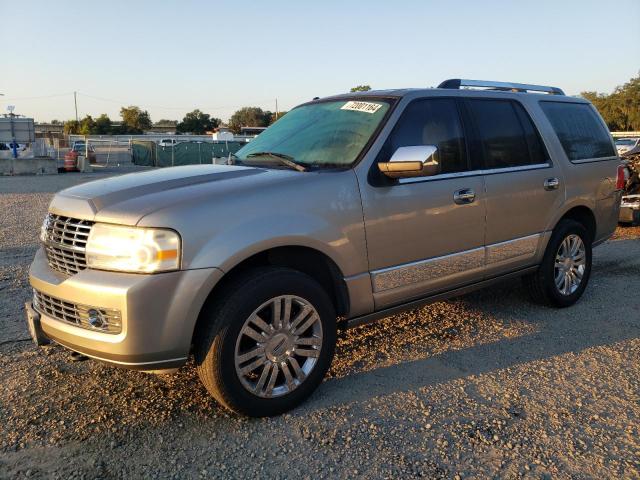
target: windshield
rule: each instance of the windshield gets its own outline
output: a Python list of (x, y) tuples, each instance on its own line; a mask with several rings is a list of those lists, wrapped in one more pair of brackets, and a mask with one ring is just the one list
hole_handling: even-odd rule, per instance
[(235, 154), (238, 160), (243, 163), (264, 163), (278, 164), (271, 154), (285, 156), (298, 164), (306, 166), (349, 166), (354, 162), (380, 124), (390, 106), (388, 100), (372, 99), (366, 101), (349, 100), (322, 102), (303, 105), (292, 110)]
[(630, 139), (623, 139), (615, 141), (616, 145), (634, 145), (635, 143), (635, 141)]

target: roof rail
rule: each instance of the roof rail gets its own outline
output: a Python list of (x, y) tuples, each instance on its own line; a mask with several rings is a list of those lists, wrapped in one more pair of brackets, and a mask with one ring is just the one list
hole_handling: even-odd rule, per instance
[(461, 79), (449, 79), (442, 82), (437, 88), (452, 89), (460, 89), (463, 87), (487, 88), (491, 90), (504, 91), (508, 91), (524, 93), (531, 92), (541, 92), (553, 95), (565, 95), (563, 91), (557, 87), (507, 82), (490, 81)]

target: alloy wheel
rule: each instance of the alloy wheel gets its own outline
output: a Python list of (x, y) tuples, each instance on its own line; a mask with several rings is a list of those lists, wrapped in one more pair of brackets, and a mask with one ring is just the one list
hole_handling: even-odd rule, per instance
[(283, 295), (271, 299), (259, 306), (246, 320), (241, 329), (236, 342), (234, 359), (236, 372), (243, 386), (254, 395), (264, 398), (271, 398), (288, 394), (302, 384), (316, 365), (321, 352), (323, 332), (320, 317), (315, 308), (303, 298), (292, 295)]
[(586, 267), (586, 249), (584, 243), (580, 237), (574, 233), (565, 237), (559, 247), (555, 258), (554, 273), (555, 283), (558, 290), (561, 294), (567, 296), (573, 294), (579, 287), (582, 282)]

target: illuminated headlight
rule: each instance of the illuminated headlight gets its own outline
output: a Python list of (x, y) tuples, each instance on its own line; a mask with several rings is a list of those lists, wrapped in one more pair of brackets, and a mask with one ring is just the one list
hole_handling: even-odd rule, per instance
[(175, 270), (179, 269), (180, 259), (180, 237), (175, 231), (166, 229), (129, 227), (96, 223), (92, 228), (86, 246), (86, 261), (89, 268), (139, 273), (148, 273)]

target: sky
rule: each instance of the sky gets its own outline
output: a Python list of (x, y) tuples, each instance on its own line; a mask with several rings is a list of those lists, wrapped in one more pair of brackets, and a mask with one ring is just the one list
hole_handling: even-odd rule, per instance
[(15, 112), (42, 121), (74, 119), (74, 94), (76, 90), (79, 116), (106, 114), (118, 121), (120, 106), (137, 105), (149, 111), (152, 120), (179, 119), (196, 108), (224, 120), (242, 106), (255, 106), (274, 111), (276, 99), (281, 112), (316, 97), (346, 92), (355, 85), (368, 84), (375, 89), (436, 86), (446, 78), (465, 78), (556, 85), (573, 95), (583, 91), (609, 92), (640, 73), (640, 0), (536, 0), (376, 1), (220, 1), (74, 1), (0, 0), (0, 51), (0, 113), (15, 104)]

